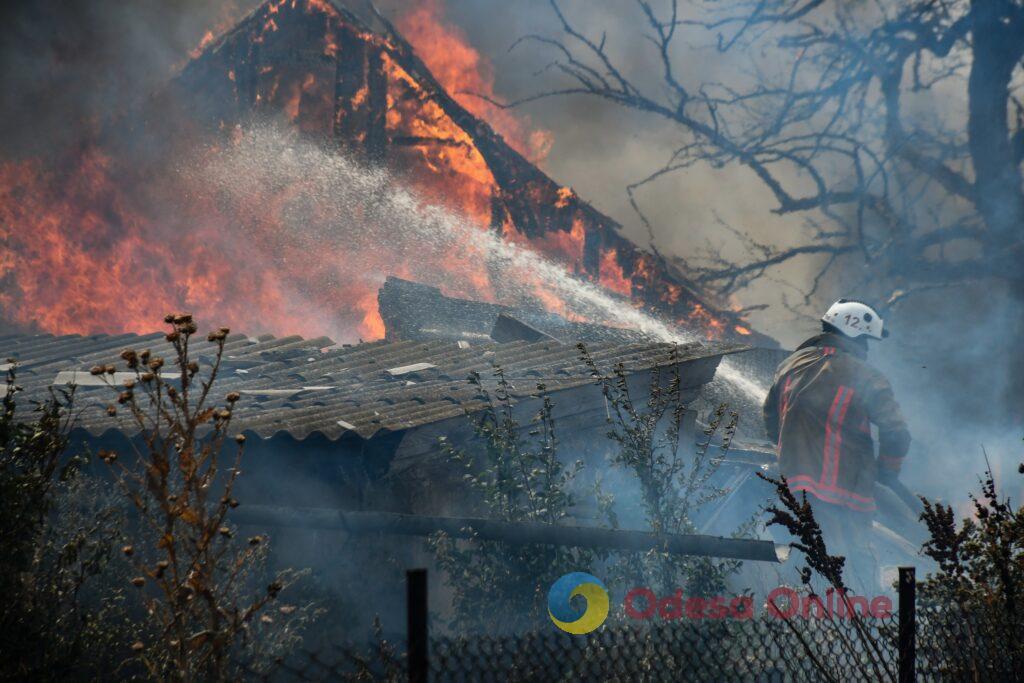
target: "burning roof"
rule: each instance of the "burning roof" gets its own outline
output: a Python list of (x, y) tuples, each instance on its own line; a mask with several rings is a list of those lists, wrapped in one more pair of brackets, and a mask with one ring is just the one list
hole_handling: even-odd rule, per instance
[[(0, 166), (0, 230), (14, 256), (2, 265), (7, 284), (0, 305), (4, 316), (50, 333), (148, 329), (155, 311), (187, 309), (206, 319), (237, 328), (376, 339), (385, 335), (375, 291), (386, 274), (421, 279), (428, 270), (450, 295), (490, 302), (532, 298), (551, 312), (574, 317), (565, 300), (538, 280), (512, 293), (484, 255), (471, 245), (435, 252), (395, 246), (388, 238), (338, 240), (336, 212), (315, 205), (323, 190), (301, 176), (266, 184), (248, 198), (225, 209), (222, 192), (198, 169), (238, 145), (246, 127), (257, 121), (281, 121), (307, 139), (368, 165), (387, 166), (426, 203), (447, 206), (476, 226), (563, 264), (566, 270), (674, 323), (704, 331), (708, 337), (750, 341), (753, 335), (739, 316), (708, 301), (658, 257), (641, 250), (620, 235), (618, 225), (546, 175), (524, 155), (538, 156), (540, 146), (512, 115), (458, 90), (487, 88), (478, 79), (465, 82), (466, 66), (451, 62), (470, 49), (421, 5), (398, 20), (410, 39), (381, 17), (361, 18), (327, 0), (269, 0), (221, 37), (209, 41), (170, 84), (133, 114), (115, 119), (102, 139), (75, 150), (53, 170), (38, 160)], [(347, 206), (347, 221), (387, 223), (366, 206)], [(319, 241), (297, 239), (287, 225), (311, 226)], [(487, 115), (505, 135), (501, 135), (477, 114)]]

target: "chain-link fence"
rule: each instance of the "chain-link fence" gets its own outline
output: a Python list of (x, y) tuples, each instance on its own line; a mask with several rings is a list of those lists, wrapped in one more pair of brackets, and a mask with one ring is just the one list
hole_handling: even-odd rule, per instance
[[(429, 681), (894, 681), (898, 679), (898, 626), (896, 617), (866, 621), (864, 635), (847, 620), (782, 620), (768, 617), (742, 621), (726, 620), (711, 622), (684, 621), (648, 626), (605, 627), (588, 636), (574, 636), (554, 630), (505, 637), (487, 636), (433, 639), (430, 646)], [(950, 611), (918, 616), (916, 665), (918, 680), (1024, 681), (1024, 659), (1021, 655), (1024, 631), (992, 620), (983, 620)], [(384, 653), (377, 649), (326, 648), (316, 652), (298, 652), (261, 679), (277, 681), (409, 680), (404, 653), (385, 649)]]
[(749, 620), (684, 621), (646, 626), (626, 626), (602, 629), (585, 637), (556, 633), (539, 633), (520, 637), (435, 640), (431, 661), (431, 679), (440, 681), (503, 680), (538, 681), (677, 680), (700, 681), (747, 680), (753, 681), (826, 680), (832, 676), (843, 680), (891, 680), (895, 678), (895, 648), (888, 643), (895, 643), (897, 621), (891, 618), (863, 624), (867, 638), (862, 638), (847, 622), (823, 620), (786, 621), (769, 617)]
[(1019, 681), (1024, 681), (1024, 612), (1019, 612), (1004, 605), (994, 605), (987, 611), (967, 611), (955, 606), (918, 607), (916, 611), (916, 665), (919, 678), (926, 680)]
[[(967, 612), (955, 606), (917, 607), (911, 595), (901, 594), (903, 605), (899, 615), (853, 619), (840, 616), (779, 618), (767, 612), (747, 619), (687, 619), (608, 624), (585, 636), (574, 636), (554, 629), (509, 636), (488, 635), (434, 638), (417, 657), (416, 638), (409, 638), (411, 657), (405, 656), (406, 643), (390, 643), (378, 637), (368, 646), (322, 649), (316, 652), (298, 652), (258, 678), (276, 681), (387, 680), (474, 681), (946, 681), (1024, 681), (1024, 620), (1002, 606), (986, 612)], [(410, 624), (417, 623), (411, 610)]]

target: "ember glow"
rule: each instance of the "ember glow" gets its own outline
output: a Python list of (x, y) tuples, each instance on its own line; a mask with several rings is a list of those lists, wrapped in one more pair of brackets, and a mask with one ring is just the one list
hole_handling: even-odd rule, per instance
[[(408, 239), (414, 216), (380, 216), (381, 196), (407, 189), (423, 217), (440, 206), (482, 231), (546, 256), (583, 281), (595, 282), (634, 305), (714, 336), (744, 334), (746, 329), (699, 304), (681, 302), (683, 290), (659, 264), (618, 237), (615, 226), (529, 163), (543, 161), (551, 135), (474, 95), (497, 98), (492, 68), (461, 31), (445, 24), (440, 2), (419, 3), (396, 22), (422, 64), (387, 35), (374, 33), (324, 0), (271, 0), (223, 36), (211, 31), (170, 86), (134, 112), (110, 112), (140, 122), (137, 126), (112, 126), (103, 138), (43, 160), (23, 160), (0, 165), (0, 233), (2, 237), (0, 315), (25, 328), (57, 333), (146, 332), (168, 310), (190, 310), (200, 319), (255, 333), (328, 335), (340, 342), (383, 337), (375, 292), (388, 274), (439, 285), (447, 295), (517, 304), (530, 303), (571, 318), (626, 325), (595, 308), (587, 311), (538, 277), (524, 271), (514, 283), (496, 275), (495, 259), (475, 240), (419, 242)], [(361, 164), (368, 170), (343, 191), (315, 173), (247, 167), (242, 159), (274, 166), (281, 162), (266, 153), (271, 123), (275, 141), (289, 139), (287, 149), (321, 145), (346, 166)]]

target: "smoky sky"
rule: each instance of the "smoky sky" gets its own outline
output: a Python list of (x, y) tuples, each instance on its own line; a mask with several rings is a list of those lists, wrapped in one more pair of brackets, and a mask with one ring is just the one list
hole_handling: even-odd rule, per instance
[(229, 6), (195, 0), (140, 0), (127, 3), (114, 0), (40, 0), (33, 2), (21, 0), (4, 3), (0, 12), (1, 35), (0, 40), (0, 119), (3, 123), (2, 142), (5, 156), (33, 155), (80, 141), (82, 132), (92, 130), (107, 117), (115, 115), (168, 78), (176, 64), (182, 64), (205, 30), (217, 24)]

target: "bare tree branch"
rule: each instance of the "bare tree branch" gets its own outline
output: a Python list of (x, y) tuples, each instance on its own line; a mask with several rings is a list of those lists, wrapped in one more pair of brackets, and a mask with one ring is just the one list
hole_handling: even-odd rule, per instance
[[(569, 85), (550, 87), (513, 102), (490, 102), (509, 108), (546, 98), (585, 95), (669, 121), (688, 137), (659, 169), (626, 186), (629, 202), (657, 250), (655, 228), (641, 205), (637, 191), (658, 179), (705, 164), (718, 169), (735, 163), (750, 170), (775, 199), (774, 215), (799, 216), (815, 228), (811, 243), (780, 249), (755, 241), (744, 231), (732, 231), (751, 257), (741, 264), (712, 256), (699, 265), (689, 259), (674, 259), (695, 281), (723, 293), (735, 292), (792, 260), (804, 257), (823, 258), (803, 298), (810, 302), (833, 270), (847, 263), (866, 270), (865, 280), (883, 289), (891, 282), (911, 282), (900, 291), (931, 290), (943, 282), (971, 282), (980, 277), (1014, 280), (1023, 277), (1014, 262), (1024, 250), (1016, 214), (999, 215), (996, 206), (1024, 207), (1019, 168), (1024, 158), (1024, 108), (1006, 84), (1024, 54), (1024, 6), (1019, 0), (878, 2), (867, 5), (828, 4), (817, 0), (739, 0), (724, 10), (715, 2), (695, 8), (696, 16), (682, 16), (678, 1), (634, 0), (641, 34), (654, 51), (656, 88), (628, 76), (607, 51), (607, 35), (594, 40), (578, 30), (557, 0), (549, 0), (561, 36), (524, 35), (513, 47), (529, 42), (554, 50), (555, 60), (544, 71), (569, 77)], [(705, 82), (690, 88), (680, 80), (682, 51), (702, 49), (701, 36), (750, 70), (725, 83)], [(911, 96), (943, 97), (931, 89), (938, 83), (967, 88), (969, 132), (940, 116), (904, 115)], [(977, 68), (978, 50), (989, 50), (1003, 80), (987, 82)], [(998, 116), (1000, 109), (1015, 112), (1014, 125), (987, 132), (979, 123)], [(764, 60), (784, 64), (781, 69), (761, 67)], [(979, 186), (978, 170), (992, 178)], [(977, 257), (965, 258), (965, 243)]]

